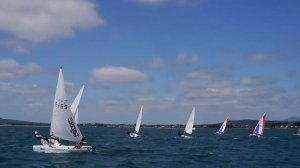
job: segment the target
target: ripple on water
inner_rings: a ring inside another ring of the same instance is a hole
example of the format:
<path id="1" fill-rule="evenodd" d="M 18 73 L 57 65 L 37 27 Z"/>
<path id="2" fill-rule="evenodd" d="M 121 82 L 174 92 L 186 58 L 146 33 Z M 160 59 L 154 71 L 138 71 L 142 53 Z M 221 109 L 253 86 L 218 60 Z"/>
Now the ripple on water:
<path id="1" fill-rule="evenodd" d="M 193 138 L 189 139 L 184 139 L 177 136 L 178 130 L 168 129 L 140 129 L 143 133 L 139 138 L 130 138 L 125 134 L 127 129 L 117 128 L 82 128 L 82 132 L 84 132 L 90 145 L 96 148 L 95 153 L 57 154 L 53 154 L 37 153 L 32 151 L 32 145 L 38 143 L 32 136 L 33 130 L 38 130 L 43 134 L 47 134 L 50 128 L 18 128 L 10 127 L 5 129 L 0 128 L 1 133 L 0 140 L 1 141 L 0 148 L 2 152 L 0 154 L 0 167 L 140 167 L 170 167 L 174 168 L 189 167 L 254 167 L 262 167 L 266 168 L 271 167 L 297 167 L 300 163 L 298 152 L 300 151 L 299 138 L 286 130 L 276 130 L 270 129 L 266 130 L 266 135 L 262 138 L 252 138 L 248 136 L 249 130 L 243 129 L 229 129 L 225 136 L 217 136 L 212 133 L 214 129 L 198 129 L 193 132 Z"/>

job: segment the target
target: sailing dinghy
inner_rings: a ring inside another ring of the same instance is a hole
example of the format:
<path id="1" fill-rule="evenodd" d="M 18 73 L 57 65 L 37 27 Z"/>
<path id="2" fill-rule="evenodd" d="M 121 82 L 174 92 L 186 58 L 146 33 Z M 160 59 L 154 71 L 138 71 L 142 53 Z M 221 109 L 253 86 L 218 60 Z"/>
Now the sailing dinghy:
<path id="1" fill-rule="evenodd" d="M 130 137 L 136 137 L 140 136 L 138 135 L 142 119 L 143 107 L 144 106 L 142 106 L 139 113 L 136 123 L 135 127 L 135 131 L 133 132 L 127 132 L 127 135 L 128 133 Z"/>
<path id="2" fill-rule="evenodd" d="M 266 113 L 264 113 L 257 124 L 252 133 L 251 132 L 249 136 L 255 136 L 259 138 L 263 135 L 266 121 Z"/>
<path id="3" fill-rule="evenodd" d="M 298 135 L 299 137 L 300 133 L 300 127 L 298 131 L 299 132 L 295 132 L 295 135 Z"/>
<path id="4" fill-rule="evenodd" d="M 224 132 L 228 123 L 229 119 L 229 117 L 227 117 L 218 131 L 215 132 L 215 133 L 220 135 L 224 134 Z"/>
<path id="5" fill-rule="evenodd" d="M 77 95 L 71 105 L 70 108 L 71 111 L 75 120 L 75 123 L 78 124 L 78 108 L 81 98 L 84 88 L 84 84 L 79 91 Z"/>
<path id="6" fill-rule="evenodd" d="M 178 133 L 178 135 L 185 138 L 189 138 L 191 136 L 193 129 L 195 114 L 195 107 L 194 107 L 190 115 L 186 125 L 185 129 L 183 133 L 181 132 Z"/>
<path id="7" fill-rule="evenodd" d="M 52 153 L 59 153 L 80 152 L 92 152 L 94 149 L 90 146 L 82 146 L 83 142 L 84 138 L 79 128 L 75 122 L 73 115 L 68 104 L 65 91 L 63 75 L 61 67 L 60 69 L 58 79 L 53 107 L 52 119 L 51 121 L 50 136 L 49 141 L 41 140 L 42 145 L 33 145 L 33 151 L 39 152 Z M 60 144 L 58 141 L 60 139 L 68 141 L 76 142 L 77 146 L 72 145 L 68 146 Z"/>

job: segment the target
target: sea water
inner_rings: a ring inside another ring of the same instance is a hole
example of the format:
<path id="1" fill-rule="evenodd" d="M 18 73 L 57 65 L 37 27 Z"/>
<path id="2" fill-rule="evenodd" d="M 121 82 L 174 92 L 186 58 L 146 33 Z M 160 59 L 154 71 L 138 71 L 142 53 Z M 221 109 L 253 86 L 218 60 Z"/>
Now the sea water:
<path id="1" fill-rule="evenodd" d="M 92 145 L 96 150 L 92 153 L 68 153 L 60 154 L 40 153 L 32 151 L 32 145 L 41 144 L 33 136 L 33 132 L 36 130 L 45 135 L 49 135 L 49 127 L 0 127 L 0 167 L 104 167 L 115 167 L 146 168 L 157 167 L 170 168 L 227 167 L 231 168 L 260 167 L 266 168 L 281 167 L 300 167 L 300 137 L 292 134 L 297 130 L 289 129 L 266 129 L 263 138 L 249 137 L 249 129 L 227 129 L 225 135 L 217 135 L 213 134 L 214 130 L 209 128 L 197 129 L 193 132 L 192 138 L 186 139 L 177 136 L 178 129 L 146 128 L 141 128 L 139 137 L 135 138 L 131 138 L 126 135 L 127 128 L 104 128 L 82 127 L 81 130 L 85 135 L 89 145 Z"/>

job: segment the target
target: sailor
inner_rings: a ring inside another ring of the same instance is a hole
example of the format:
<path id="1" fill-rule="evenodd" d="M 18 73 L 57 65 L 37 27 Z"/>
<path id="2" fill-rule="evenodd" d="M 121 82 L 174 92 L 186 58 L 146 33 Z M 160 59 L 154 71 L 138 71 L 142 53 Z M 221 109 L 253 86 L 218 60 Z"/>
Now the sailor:
<path id="1" fill-rule="evenodd" d="M 36 131 L 34 133 L 36 139 L 39 140 L 44 140 L 48 142 L 49 144 L 49 142 L 48 138 L 43 136 Z"/>
<path id="2" fill-rule="evenodd" d="M 178 132 L 178 136 L 180 136 L 184 134 L 182 132 Z"/>
<path id="3" fill-rule="evenodd" d="M 80 142 L 76 143 L 74 147 L 72 148 L 75 149 L 75 148 L 78 149 L 82 148 L 83 144 L 86 144 L 87 143 L 86 140 L 85 136 L 83 136 Z"/>
<path id="4" fill-rule="evenodd" d="M 131 133 L 128 131 L 125 133 L 128 135 Z"/>
<path id="5" fill-rule="evenodd" d="M 80 149 L 83 145 L 85 142 L 86 144 L 84 136 L 81 141 L 75 144 L 76 145 L 72 148 L 75 149 Z"/>
<path id="6" fill-rule="evenodd" d="M 74 149 L 80 149 L 82 146 L 82 142 L 78 142 L 78 144 L 77 142 L 73 148 Z"/>

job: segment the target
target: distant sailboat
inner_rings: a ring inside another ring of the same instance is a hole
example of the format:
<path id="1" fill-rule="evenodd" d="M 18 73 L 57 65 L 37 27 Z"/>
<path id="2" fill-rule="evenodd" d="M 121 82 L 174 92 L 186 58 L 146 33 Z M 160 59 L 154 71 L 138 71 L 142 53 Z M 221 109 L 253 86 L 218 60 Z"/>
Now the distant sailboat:
<path id="1" fill-rule="evenodd" d="M 73 102 L 70 107 L 72 113 L 75 120 L 75 123 L 78 124 L 78 108 L 82 95 L 84 88 L 84 84 L 79 91 Z"/>
<path id="2" fill-rule="evenodd" d="M 215 132 L 215 133 L 220 135 L 223 134 L 229 121 L 229 117 L 227 117 L 218 131 Z"/>
<path id="3" fill-rule="evenodd" d="M 298 131 L 299 132 L 295 132 L 295 135 L 300 135 L 300 127 Z"/>
<path id="4" fill-rule="evenodd" d="M 252 133 L 251 132 L 249 136 L 255 136 L 259 138 L 260 137 L 263 135 L 266 121 L 266 113 L 264 113 L 257 124 Z"/>
<path id="5" fill-rule="evenodd" d="M 92 152 L 93 150 L 92 146 L 82 146 L 84 142 L 84 137 L 81 132 L 74 120 L 74 118 L 68 104 L 65 91 L 62 67 L 59 72 L 58 82 L 57 84 L 54 102 L 53 105 L 53 110 L 51 123 L 50 134 L 51 137 L 49 139 L 41 140 L 42 145 L 33 145 L 33 151 L 39 152 L 52 153 L 57 153 L 80 152 Z M 57 141 L 60 139 L 70 141 L 77 142 L 77 144 L 72 146 L 68 146 L 62 145 Z"/>
<path id="6" fill-rule="evenodd" d="M 190 115 L 186 125 L 185 129 L 183 133 L 181 132 L 178 133 L 179 136 L 184 137 L 190 137 L 192 133 L 193 129 L 195 114 L 195 107 L 194 107 Z"/>
<path id="7" fill-rule="evenodd" d="M 128 133 L 130 137 L 136 137 L 140 135 L 138 135 L 140 127 L 142 120 L 143 107 L 142 105 L 137 119 L 135 127 L 135 131 L 133 132 L 127 132 L 127 135 Z"/>

